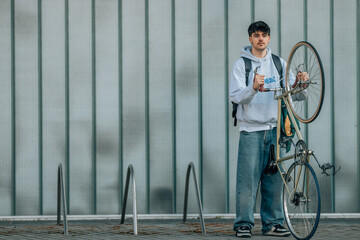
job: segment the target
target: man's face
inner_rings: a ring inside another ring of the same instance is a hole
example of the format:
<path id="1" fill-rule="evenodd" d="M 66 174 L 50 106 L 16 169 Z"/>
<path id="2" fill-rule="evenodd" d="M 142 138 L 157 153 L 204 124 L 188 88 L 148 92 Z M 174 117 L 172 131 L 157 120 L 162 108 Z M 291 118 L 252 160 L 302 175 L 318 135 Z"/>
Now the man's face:
<path id="1" fill-rule="evenodd" d="M 269 35 L 266 33 L 259 31 L 258 31 L 254 33 L 249 37 L 250 44 L 251 42 L 252 47 L 259 51 L 262 51 L 267 48 L 268 45 L 270 41 L 270 35 Z"/>

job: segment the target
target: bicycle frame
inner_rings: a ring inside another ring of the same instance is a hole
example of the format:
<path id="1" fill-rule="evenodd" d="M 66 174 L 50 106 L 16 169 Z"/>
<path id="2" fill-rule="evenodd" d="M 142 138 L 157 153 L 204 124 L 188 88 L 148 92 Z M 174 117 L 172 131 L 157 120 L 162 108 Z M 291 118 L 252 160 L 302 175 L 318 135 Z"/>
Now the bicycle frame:
<path id="1" fill-rule="evenodd" d="M 295 158 L 295 154 L 291 155 L 281 158 L 280 155 L 280 146 L 279 142 L 281 135 L 281 105 L 282 99 L 285 104 L 288 112 L 288 115 L 295 129 L 296 134 L 299 140 L 303 140 L 299 127 L 296 121 L 293 113 L 290 107 L 289 102 L 287 95 L 293 93 L 295 89 L 289 91 L 285 91 L 281 88 L 277 89 L 271 89 L 269 90 L 274 91 L 274 95 L 276 95 L 276 92 L 280 90 L 284 92 L 280 95 L 275 97 L 278 101 L 278 110 L 277 131 L 277 136 L 276 161 L 276 165 L 288 192 L 290 193 L 290 192 L 287 186 L 285 178 L 287 174 L 288 169 L 284 166 L 283 162 Z M 295 184 L 296 182 L 295 189 L 297 189 L 300 175 L 301 174 L 298 174 L 298 179 L 296 179 Z M 300 173 L 302 169 L 300 166 L 299 172 Z M 308 155 L 307 157 L 307 162 L 308 160 Z"/>

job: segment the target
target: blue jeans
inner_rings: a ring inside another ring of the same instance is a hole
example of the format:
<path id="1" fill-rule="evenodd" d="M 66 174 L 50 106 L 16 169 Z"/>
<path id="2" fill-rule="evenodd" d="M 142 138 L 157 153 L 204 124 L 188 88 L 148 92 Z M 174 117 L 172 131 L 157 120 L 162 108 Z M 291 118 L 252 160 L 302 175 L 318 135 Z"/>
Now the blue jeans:
<path id="1" fill-rule="evenodd" d="M 268 160 L 270 149 L 270 145 L 274 144 L 276 153 L 276 127 L 270 130 L 253 132 L 247 132 L 241 131 L 240 136 L 238 154 L 236 192 L 236 218 L 234 222 L 234 230 L 240 226 L 254 227 L 254 209 L 256 201 L 256 194 L 260 181 L 261 202 L 260 213 L 262 224 L 262 231 L 266 232 L 273 226 L 277 224 L 284 225 L 284 217 L 281 197 L 283 184 L 279 173 L 271 175 L 262 174 L 265 168 Z"/>

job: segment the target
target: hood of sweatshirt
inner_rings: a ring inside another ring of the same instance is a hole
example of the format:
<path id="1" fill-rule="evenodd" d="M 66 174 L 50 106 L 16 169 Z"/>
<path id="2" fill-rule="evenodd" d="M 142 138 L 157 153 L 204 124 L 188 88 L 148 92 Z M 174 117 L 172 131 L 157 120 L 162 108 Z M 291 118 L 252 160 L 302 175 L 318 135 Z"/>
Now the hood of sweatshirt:
<path id="1" fill-rule="evenodd" d="M 269 59 L 271 56 L 271 49 L 267 47 L 267 53 L 265 57 L 263 58 L 258 58 L 253 55 L 252 54 L 251 52 L 252 46 L 247 46 L 243 48 L 242 48 L 240 52 L 240 57 L 245 57 L 255 62 L 256 62 L 260 63 L 266 59 Z"/>
<path id="2" fill-rule="evenodd" d="M 258 58 L 251 54 L 251 46 L 247 46 L 243 48 L 242 49 L 240 53 L 240 57 L 244 57 L 250 59 L 252 62 L 252 73 L 258 66 L 257 72 L 258 74 L 265 75 L 265 83 L 264 87 L 267 88 L 272 88 L 276 87 L 276 82 L 277 72 L 274 72 L 274 68 L 272 67 L 273 63 L 271 49 L 267 47 L 267 52 L 265 57 L 263 58 Z"/>

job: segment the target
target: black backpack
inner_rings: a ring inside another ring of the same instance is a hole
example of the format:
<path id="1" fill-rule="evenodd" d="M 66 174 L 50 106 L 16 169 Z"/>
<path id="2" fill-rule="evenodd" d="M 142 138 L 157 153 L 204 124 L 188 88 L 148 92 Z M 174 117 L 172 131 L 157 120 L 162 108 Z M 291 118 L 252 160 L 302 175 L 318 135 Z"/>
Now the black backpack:
<path id="1" fill-rule="evenodd" d="M 282 65 L 280 59 L 277 55 L 272 54 L 272 58 L 275 66 L 281 79 L 283 79 L 283 70 Z M 249 75 L 251 68 L 251 60 L 245 57 L 242 57 L 245 63 L 246 81 L 246 86 L 248 86 L 248 81 Z M 234 119 L 234 126 L 238 125 L 237 124 L 237 121 L 236 116 L 238 104 L 232 102 L 233 108 L 232 112 L 232 116 Z M 280 81 L 280 82 L 282 89 L 284 84 L 283 82 L 285 81 Z"/>

